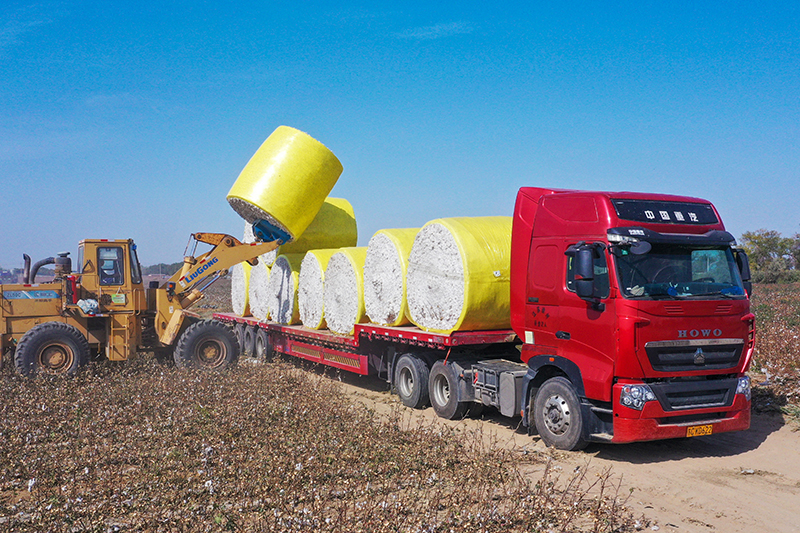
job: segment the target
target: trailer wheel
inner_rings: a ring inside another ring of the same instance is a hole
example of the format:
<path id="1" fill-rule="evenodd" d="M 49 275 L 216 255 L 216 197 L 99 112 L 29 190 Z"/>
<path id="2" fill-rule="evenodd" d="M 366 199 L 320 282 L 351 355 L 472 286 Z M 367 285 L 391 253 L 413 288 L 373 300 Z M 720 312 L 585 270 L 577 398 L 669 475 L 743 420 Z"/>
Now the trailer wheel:
<path id="1" fill-rule="evenodd" d="M 470 402 L 458 402 L 458 377 L 453 369 L 452 365 L 448 365 L 441 361 L 436 361 L 431 369 L 428 384 L 430 401 L 433 408 L 437 415 L 443 418 L 451 420 L 459 419 L 463 418 L 469 407 Z"/>
<path id="2" fill-rule="evenodd" d="M 243 343 L 241 346 L 241 354 L 247 357 L 252 357 L 254 353 L 255 340 L 257 329 L 256 327 L 250 325 L 246 325 L 244 329 L 243 336 Z"/>
<path id="3" fill-rule="evenodd" d="M 238 342 L 240 347 L 243 347 L 245 343 L 245 332 L 247 325 L 243 323 L 237 323 L 233 326 L 234 330 Z"/>
<path id="4" fill-rule="evenodd" d="M 532 408 L 531 410 L 536 429 L 546 445 L 565 450 L 578 450 L 584 448 L 588 443 L 583 437 L 583 419 L 581 411 L 580 401 L 572 385 L 566 378 L 558 376 L 545 381 L 539 389 L 535 397 L 531 399 Z"/>
<path id="5" fill-rule="evenodd" d="M 420 358 L 411 354 L 404 354 L 398 360 L 395 368 L 394 379 L 394 385 L 399 396 L 403 404 L 409 407 L 417 409 L 426 408 L 429 404 L 428 384 L 429 378 L 429 370 L 427 364 Z"/>
<path id="6" fill-rule="evenodd" d="M 269 336 L 266 330 L 258 328 L 255 335 L 253 353 L 253 357 L 260 361 L 266 361 L 270 359 L 271 355 L 271 346 L 269 340 Z"/>
<path id="7" fill-rule="evenodd" d="M 89 345 L 83 334 L 74 326 L 59 322 L 48 322 L 35 326 L 23 335 L 16 348 L 14 355 L 15 365 L 21 374 L 28 377 L 33 377 L 38 372 L 60 375 L 75 375 L 81 366 L 87 364 L 89 357 Z"/>
<path id="8" fill-rule="evenodd" d="M 175 362 L 178 367 L 189 368 L 193 367 L 211 370 L 220 370 L 235 365 L 238 359 L 239 347 L 234 331 L 227 325 L 215 320 L 203 320 L 190 325 L 180 338 L 175 348 L 174 355 Z"/>

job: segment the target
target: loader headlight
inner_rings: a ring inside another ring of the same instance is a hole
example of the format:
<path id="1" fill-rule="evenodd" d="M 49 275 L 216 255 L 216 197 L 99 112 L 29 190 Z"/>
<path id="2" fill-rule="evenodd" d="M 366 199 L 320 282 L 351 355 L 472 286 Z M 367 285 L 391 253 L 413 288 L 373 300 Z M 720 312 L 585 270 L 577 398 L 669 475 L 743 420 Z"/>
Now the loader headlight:
<path id="1" fill-rule="evenodd" d="M 740 377 L 737 385 L 736 394 L 744 394 L 747 400 L 750 401 L 751 399 L 751 382 L 749 377 Z"/>
<path id="2" fill-rule="evenodd" d="M 646 402 L 650 401 L 654 401 L 657 399 L 651 388 L 647 385 L 641 384 L 643 385 L 626 385 L 622 387 L 620 397 L 620 402 L 622 405 L 635 410 L 642 410 Z"/>

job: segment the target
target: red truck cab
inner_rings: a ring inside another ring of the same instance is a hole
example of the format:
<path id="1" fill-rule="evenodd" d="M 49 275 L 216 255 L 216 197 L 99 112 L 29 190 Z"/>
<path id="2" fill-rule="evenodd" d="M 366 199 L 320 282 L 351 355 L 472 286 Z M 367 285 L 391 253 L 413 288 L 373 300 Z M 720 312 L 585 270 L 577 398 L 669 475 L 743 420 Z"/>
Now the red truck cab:
<path id="1" fill-rule="evenodd" d="M 546 443 L 573 450 L 591 441 L 629 442 L 692 436 L 747 429 L 750 422 L 750 384 L 746 374 L 754 350 L 754 316 L 749 309 L 749 269 L 746 254 L 735 247 L 735 239 L 725 228 L 713 204 L 703 199 L 665 195 L 575 191 L 525 187 L 518 192 L 514 214 L 511 261 L 511 325 L 522 342 L 521 359 L 528 367 L 522 386 L 523 422 L 536 428 Z"/>

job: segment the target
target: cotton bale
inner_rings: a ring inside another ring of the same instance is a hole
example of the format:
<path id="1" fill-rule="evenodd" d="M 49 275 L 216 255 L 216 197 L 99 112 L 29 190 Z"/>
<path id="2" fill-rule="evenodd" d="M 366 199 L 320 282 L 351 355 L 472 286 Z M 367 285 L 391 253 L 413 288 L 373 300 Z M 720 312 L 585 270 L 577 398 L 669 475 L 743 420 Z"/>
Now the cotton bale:
<path id="1" fill-rule="evenodd" d="M 419 228 L 404 228 L 400 229 L 383 229 L 374 234 L 368 243 L 364 269 L 364 300 L 366 314 L 372 322 L 389 326 L 401 326 L 409 323 L 406 293 L 406 277 L 408 266 L 408 258 Z"/>
<path id="2" fill-rule="evenodd" d="M 269 308 L 268 304 L 269 290 L 270 268 L 263 263 L 259 261 L 259 263 L 252 268 L 250 273 L 249 288 L 249 299 L 251 314 L 260 320 L 267 320 L 269 317 Z"/>
<path id="3" fill-rule="evenodd" d="M 333 153 L 321 143 L 301 131 L 285 126 L 280 126 L 268 137 L 248 162 L 227 195 L 228 202 L 234 210 L 248 222 L 252 223 L 262 219 L 288 233 L 291 241 L 300 236 L 311 223 L 342 172 L 342 165 Z"/>
<path id="4" fill-rule="evenodd" d="M 233 312 L 238 316 L 244 317 L 250 315 L 250 311 L 249 294 L 248 294 L 251 265 L 246 262 L 235 264 L 230 270 L 231 276 L 231 307 Z"/>
<path id="5" fill-rule="evenodd" d="M 407 278 L 407 294 L 409 314 L 413 323 L 425 330 L 444 333 L 460 330 L 485 330 L 509 328 L 510 254 L 512 217 L 461 217 L 437 219 L 426 224 L 417 234 L 410 254 Z"/>
<path id="6" fill-rule="evenodd" d="M 354 325 L 366 321 L 364 302 L 363 272 L 367 251 L 367 247 L 353 247 L 341 249 L 331 257 L 325 270 L 323 291 L 325 317 L 328 327 L 332 332 L 344 335 L 352 335 L 354 331 Z"/>
<path id="7" fill-rule="evenodd" d="M 300 315 L 298 301 L 298 284 L 300 268 L 305 254 L 281 254 L 276 260 L 271 269 L 269 278 L 267 296 L 269 315 L 272 321 L 288 325 L 300 323 Z"/>
<path id="8" fill-rule="evenodd" d="M 304 253 L 310 250 L 336 248 L 353 247 L 357 245 L 358 234 L 356 220 L 352 205 L 346 199 L 329 197 L 325 199 L 316 216 L 303 233 L 294 241 L 280 247 L 280 254 L 293 254 Z"/>
<path id="9" fill-rule="evenodd" d="M 276 248 L 276 249 L 258 256 L 259 262 L 263 262 L 266 266 L 271 267 L 277 257 L 280 248 Z M 248 223 L 245 223 L 244 232 L 242 242 L 245 243 L 252 243 L 257 242 L 253 232 L 252 224 Z"/>
<path id="10" fill-rule="evenodd" d="M 316 250 L 309 250 L 305 255 L 301 263 L 301 267 L 298 279 L 298 305 L 302 324 L 306 327 L 319 330 L 326 327 L 324 311 L 324 286 L 325 270 L 330 259 L 340 249 L 320 249 Z"/>

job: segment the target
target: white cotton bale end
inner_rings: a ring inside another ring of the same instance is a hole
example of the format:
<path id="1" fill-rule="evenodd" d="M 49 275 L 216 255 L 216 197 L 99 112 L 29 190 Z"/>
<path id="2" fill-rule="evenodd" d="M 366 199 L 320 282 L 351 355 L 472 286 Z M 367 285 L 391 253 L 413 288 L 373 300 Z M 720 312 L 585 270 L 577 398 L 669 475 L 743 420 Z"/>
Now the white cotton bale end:
<path id="1" fill-rule="evenodd" d="M 269 316 L 268 298 L 269 290 L 270 268 L 260 262 L 252 268 L 250 273 L 249 288 L 249 293 L 250 310 L 252 315 L 260 320 L 267 320 Z"/>
<path id="2" fill-rule="evenodd" d="M 271 267 L 278 255 L 279 249 L 276 249 L 258 256 L 258 261 L 264 263 L 267 267 Z M 241 242 L 247 244 L 257 242 L 253 232 L 252 224 L 248 223 L 245 223 L 243 238 Z"/>
<path id="3" fill-rule="evenodd" d="M 460 330 L 479 330 L 506 329 L 510 327 L 509 291 L 510 281 L 511 217 L 459 217 L 433 220 L 425 225 L 417 235 L 409 257 L 407 280 L 407 294 L 409 314 L 413 323 L 423 329 L 434 332 L 447 333 Z"/>
<path id="4" fill-rule="evenodd" d="M 321 143 L 301 131 L 281 125 L 263 143 L 244 168 L 227 195 L 228 202 L 237 213 L 250 223 L 263 219 L 287 232 L 293 240 L 302 234 L 314 218 L 342 172 L 342 165 L 333 153 Z"/>
<path id="5" fill-rule="evenodd" d="M 306 327 L 317 330 L 323 329 L 327 326 L 324 313 L 324 282 L 325 270 L 330 259 L 340 249 L 320 249 L 308 251 L 302 261 L 298 281 L 298 305 L 302 324 Z"/>
<path id="6" fill-rule="evenodd" d="M 230 268 L 231 280 L 231 305 L 233 313 L 242 317 L 250 315 L 249 295 L 248 293 L 251 265 L 245 261 Z"/>
<path id="7" fill-rule="evenodd" d="M 406 293 L 406 277 L 408 265 L 408 257 L 419 228 L 403 228 L 378 230 L 369 241 L 364 269 L 364 300 L 366 313 L 371 322 L 389 326 L 401 326 L 409 323 Z"/>
<path id="8" fill-rule="evenodd" d="M 357 245 L 358 232 L 353 207 L 346 199 L 329 197 L 325 201 L 314 219 L 304 232 L 292 242 L 280 246 L 280 254 L 293 254 L 304 253 L 310 250 L 336 248 L 353 247 Z"/>
<path id="9" fill-rule="evenodd" d="M 272 321 L 282 324 L 289 325 L 300 323 L 300 315 L 298 301 L 298 286 L 299 274 L 304 254 L 281 254 L 276 260 L 271 269 L 268 290 L 268 301 L 269 315 Z"/>
<path id="10" fill-rule="evenodd" d="M 324 308 L 325 318 L 329 329 L 335 333 L 345 335 L 353 335 L 355 324 L 366 321 L 364 302 L 363 273 L 367 250 L 366 246 L 357 248 L 345 248 L 340 250 L 330 258 L 324 276 Z"/>

